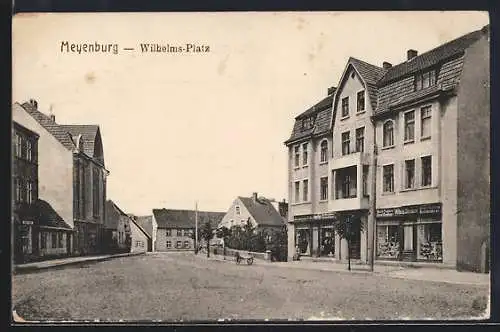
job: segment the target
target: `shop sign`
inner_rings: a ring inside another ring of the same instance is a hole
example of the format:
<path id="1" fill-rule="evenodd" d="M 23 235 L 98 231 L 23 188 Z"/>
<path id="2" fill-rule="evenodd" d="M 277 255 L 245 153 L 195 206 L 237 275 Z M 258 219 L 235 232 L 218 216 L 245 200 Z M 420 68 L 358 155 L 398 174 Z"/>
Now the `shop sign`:
<path id="1" fill-rule="evenodd" d="M 25 220 L 23 220 L 22 223 L 24 225 L 33 225 L 33 221 Z"/>
<path id="2" fill-rule="evenodd" d="M 325 220 L 334 218 L 335 214 L 333 213 L 327 213 L 323 214 L 316 214 L 302 215 L 298 215 L 294 216 L 294 221 L 302 221 L 321 220 Z"/>
<path id="3" fill-rule="evenodd" d="M 395 212 L 393 208 L 384 208 L 380 209 L 377 209 L 376 212 L 376 216 L 379 217 L 390 217 L 394 216 L 394 212 Z"/>
<path id="4" fill-rule="evenodd" d="M 418 207 L 412 206 L 408 206 L 406 207 L 402 207 L 396 208 L 394 214 L 398 216 L 400 216 L 418 214 Z"/>
<path id="5" fill-rule="evenodd" d="M 437 204 L 431 204 L 421 205 L 419 208 L 419 213 L 422 214 L 441 214 L 441 204 L 439 203 L 435 203 Z"/>
<path id="6" fill-rule="evenodd" d="M 295 221 L 302 221 L 309 220 L 314 216 L 312 215 L 295 215 L 294 218 Z"/>

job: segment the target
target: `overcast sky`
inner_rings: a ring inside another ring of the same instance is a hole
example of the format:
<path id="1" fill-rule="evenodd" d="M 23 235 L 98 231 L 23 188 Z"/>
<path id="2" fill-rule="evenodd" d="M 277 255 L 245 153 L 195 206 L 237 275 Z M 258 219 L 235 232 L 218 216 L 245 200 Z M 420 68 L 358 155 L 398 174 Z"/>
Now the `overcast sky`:
<path id="1" fill-rule="evenodd" d="M 279 200 L 287 197 L 287 150 L 283 143 L 290 135 L 295 117 L 326 95 L 328 86 L 336 87 L 349 55 L 379 66 L 385 61 L 395 64 L 405 61 L 407 49 L 416 49 L 420 53 L 488 24 L 488 14 L 484 12 L 365 12 L 295 13 L 216 13 L 42 14 L 15 15 L 13 25 L 13 100 L 22 102 L 35 97 L 42 112 L 48 113 L 51 105 L 57 122 L 63 124 L 99 124 L 102 134 L 106 167 L 110 172 L 107 195 L 125 211 L 141 215 L 150 213 L 153 208 L 177 208 L 194 209 L 196 199 L 201 210 L 226 211 L 236 196 L 250 196 L 252 192 Z M 193 54 L 140 53 L 140 43 L 181 44 L 191 43 L 210 46 L 210 52 Z M 78 54 L 60 53 L 62 41 L 73 43 L 118 43 L 119 54 Z M 123 51 L 122 47 L 133 47 L 136 51 Z"/>

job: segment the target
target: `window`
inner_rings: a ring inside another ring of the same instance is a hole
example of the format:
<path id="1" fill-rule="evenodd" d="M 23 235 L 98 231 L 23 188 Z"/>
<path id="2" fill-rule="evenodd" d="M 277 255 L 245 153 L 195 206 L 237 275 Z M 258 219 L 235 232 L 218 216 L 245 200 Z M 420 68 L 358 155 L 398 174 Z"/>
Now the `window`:
<path id="1" fill-rule="evenodd" d="M 385 147 L 389 147 L 394 145 L 394 122 L 391 120 L 387 120 L 383 125 L 383 146 Z"/>
<path id="2" fill-rule="evenodd" d="M 169 237 L 170 237 L 172 233 L 171 229 L 166 229 L 166 236 Z"/>
<path id="3" fill-rule="evenodd" d="M 99 179 L 99 169 L 95 168 L 93 168 L 92 175 L 92 186 L 93 192 L 92 190 L 93 196 L 93 216 L 95 217 L 99 217 L 100 215 L 100 200 Z"/>
<path id="4" fill-rule="evenodd" d="M 309 144 L 305 143 L 302 145 L 303 151 L 303 165 L 307 165 L 308 163 L 308 145 Z"/>
<path id="5" fill-rule="evenodd" d="M 424 89 L 431 86 L 435 85 L 436 81 L 436 72 L 433 70 L 429 71 L 428 71 L 421 73 L 419 73 L 415 75 L 415 91 L 418 90 Z"/>
<path id="6" fill-rule="evenodd" d="M 365 92 L 364 90 L 357 93 L 357 112 L 361 112 L 365 110 Z"/>
<path id="7" fill-rule="evenodd" d="M 429 138 L 431 135 L 431 108 L 432 107 L 428 106 L 421 109 L 421 137 L 424 138 Z"/>
<path id="8" fill-rule="evenodd" d="M 15 192 L 15 196 L 16 202 L 21 202 L 22 198 L 22 182 L 20 178 L 15 178 L 14 180 Z"/>
<path id="9" fill-rule="evenodd" d="M 349 97 L 346 97 L 342 99 L 342 114 L 341 112 L 342 117 L 347 117 L 349 114 Z"/>
<path id="10" fill-rule="evenodd" d="M 300 182 L 298 181 L 296 182 L 295 183 L 295 202 L 299 202 L 300 200 Z"/>
<path id="11" fill-rule="evenodd" d="M 404 130 L 405 128 L 404 135 L 404 140 L 405 142 L 409 142 L 414 140 L 414 136 L 415 118 L 415 112 L 413 111 L 409 111 L 404 114 Z"/>
<path id="12" fill-rule="evenodd" d="M 328 142 L 325 140 L 324 139 L 321 143 L 320 150 L 320 162 L 326 162 L 328 157 Z"/>
<path id="13" fill-rule="evenodd" d="M 364 165 L 363 165 L 362 184 L 362 193 L 365 197 L 369 196 L 368 189 L 368 166 Z"/>
<path id="14" fill-rule="evenodd" d="M 28 161 L 32 161 L 33 154 L 32 143 L 30 140 L 26 140 L 26 158 Z"/>
<path id="15" fill-rule="evenodd" d="M 44 232 L 40 232 L 40 249 L 46 249 L 46 241 L 47 243 L 46 233 Z"/>
<path id="16" fill-rule="evenodd" d="M 303 180 L 303 201 L 307 202 L 308 200 L 308 180 Z"/>
<path id="17" fill-rule="evenodd" d="M 178 236 L 182 236 L 182 230 L 181 229 L 177 229 L 176 231 L 176 235 Z"/>
<path id="18" fill-rule="evenodd" d="M 321 178 L 320 179 L 320 199 L 323 200 L 327 200 L 328 194 L 328 177 L 323 177 Z"/>
<path id="19" fill-rule="evenodd" d="M 58 246 L 59 248 L 63 248 L 64 247 L 63 242 L 63 234 L 62 232 L 58 232 L 57 234 L 58 242 Z"/>
<path id="20" fill-rule="evenodd" d="M 27 203 L 31 204 L 32 202 L 33 204 L 33 182 L 31 181 L 27 181 Z"/>
<path id="21" fill-rule="evenodd" d="M 342 134 L 342 155 L 346 155 L 350 153 L 350 132 L 348 131 L 343 133 Z"/>
<path id="22" fill-rule="evenodd" d="M 432 161 L 431 156 L 421 157 L 422 171 L 422 186 L 430 186 L 432 183 Z"/>
<path id="23" fill-rule="evenodd" d="M 19 202 L 26 202 L 26 191 L 25 180 L 22 178 L 18 178 L 19 196 Z"/>
<path id="24" fill-rule="evenodd" d="M 171 248 L 172 246 L 172 245 L 171 241 L 166 241 L 166 248 Z"/>
<path id="25" fill-rule="evenodd" d="M 182 241 L 177 241 L 176 244 L 176 248 L 182 248 Z"/>
<path id="26" fill-rule="evenodd" d="M 383 192 L 394 192 L 394 165 L 386 165 L 384 166 L 383 167 Z"/>
<path id="27" fill-rule="evenodd" d="M 238 206 L 235 207 L 236 215 L 240 215 L 240 207 Z"/>
<path id="28" fill-rule="evenodd" d="M 355 166 L 342 169 L 336 171 L 337 175 L 337 199 L 348 198 L 355 198 L 357 195 L 357 167 Z"/>
<path id="29" fill-rule="evenodd" d="M 405 188 L 407 189 L 414 188 L 415 170 L 415 160 L 406 160 L 405 163 Z"/>
<path id="30" fill-rule="evenodd" d="M 299 152 L 300 147 L 299 146 L 295 146 L 294 149 L 294 154 L 295 158 L 294 161 L 294 165 L 295 167 L 299 167 L 300 159 L 300 150 Z"/>
<path id="31" fill-rule="evenodd" d="M 16 134 L 16 148 L 15 152 L 16 156 L 21 158 L 22 157 L 22 153 L 23 139 L 21 135 L 20 134 Z"/>
<path id="32" fill-rule="evenodd" d="M 302 130 L 307 130 L 311 129 L 314 125 L 315 119 L 314 117 L 310 117 L 302 119 Z"/>
<path id="33" fill-rule="evenodd" d="M 53 232 L 49 233 L 51 234 L 51 240 L 52 248 L 57 248 L 57 238 L 56 236 L 57 234 Z"/>
<path id="34" fill-rule="evenodd" d="M 189 241 L 184 241 L 184 248 L 189 249 L 190 248 L 190 244 Z"/>
<path id="35" fill-rule="evenodd" d="M 356 152 L 363 152 L 364 150 L 364 127 L 362 127 L 356 129 Z"/>

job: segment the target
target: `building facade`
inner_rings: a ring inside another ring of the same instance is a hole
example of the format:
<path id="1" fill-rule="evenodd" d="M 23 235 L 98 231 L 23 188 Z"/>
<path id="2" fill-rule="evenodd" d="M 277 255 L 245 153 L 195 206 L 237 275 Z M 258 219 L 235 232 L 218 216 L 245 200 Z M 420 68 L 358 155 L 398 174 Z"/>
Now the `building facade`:
<path id="1" fill-rule="evenodd" d="M 329 162 L 332 152 L 332 133 L 331 126 L 333 114 L 332 110 L 333 96 L 336 89 L 332 87 L 325 98 L 295 118 L 295 123 L 291 136 L 285 143 L 288 149 L 288 199 L 289 203 L 288 212 L 288 256 L 290 260 L 297 251 L 304 256 L 326 256 L 333 257 L 337 251 L 335 249 L 339 241 L 335 236 L 331 222 L 331 217 L 328 213 L 329 209 Z"/>
<path id="2" fill-rule="evenodd" d="M 12 204 L 14 257 L 16 263 L 38 260 L 44 258 L 71 254 L 73 246 L 73 221 L 71 217 L 72 183 L 67 165 L 72 159 L 71 153 L 61 147 L 60 143 L 19 104 L 15 103 L 12 107 L 12 116 L 13 120 L 12 129 Z M 70 191 L 67 198 L 61 192 Z M 54 164 L 54 159 L 61 162 Z"/>
<path id="3" fill-rule="evenodd" d="M 188 210 L 164 209 L 153 209 L 153 221 L 157 226 L 155 251 L 185 251 L 194 250 L 195 246 L 193 233 L 194 235 L 196 224 L 196 219 L 198 219 L 198 227 L 202 227 L 206 222 L 210 222 L 214 231 L 226 213 Z M 202 239 L 199 239 L 199 244 L 202 243 Z"/>
<path id="4" fill-rule="evenodd" d="M 107 252 L 129 252 L 132 245 L 130 217 L 126 214 L 111 200 L 106 200 L 106 215 L 103 233 L 103 250 Z"/>
<path id="5" fill-rule="evenodd" d="M 54 116 L 45 114 L 39 111 L 38 104 L 34 99 L 22 104 L 17 103 L 13 104 L 13 120 L 21 124 L 39 135 L 38 144 L 38 198 L 43 201 L 50 220 L 56 220 L 55 223 L 64 222 L 74 233 L 61 241 L 57 240 L 57 251 L 62 253 L 63 249 L 58 247 L 60 243 L 66 241 L 67 253 L 76 254 L 85 254 L 98 253 L 103 249 L 101 244 L 105 214 L 106 178 L 109 174 L 104 165 L 103 146 L 99 127 L 95 125 L 63 125 L 56 123 Z M 51 238 L 51 234 L 47 234 L 47 238 Z"/>
<path id="6" fill-rule="evenodd" d="M 309 185 L 318 182 L 318 171 L 309 160 L 310 156 L 301 158 L 306 146 L 315 144 L 300 135 L 301 116 L 297 117 L 292 136 L 286 143 L 289 150 L 289 193 L 291 205 L 289 220 L 289 259 L 297 251 L 303 255 L 321 256 L 322 229 L 309 220 L 317 219 L 319 223 L 331 224 L 328 213 L 358 212 L 365 227 L 370 221 L 374 226 L 374 256 L 378 262 L 391 260 L 433 263 L 470 271 L 487 271 L 489 262 L 490 189 L 489 171 L 489 129 L 489 26 L 442 45 L 420 55 L 414 50 L 407 51 L 407 61 L 395 66 L 385 62 L 379 67 L 350 57 L 331 102 L 332 121 L 329 134 L 332 138 L 332 153 L 326 164 L 329 188 L 327 196 L 321 196 L 322 191 Z M 367 226 L 354 238 L 350 256 L 366 262 L 369 256 Z M 329 256 L 343 260 L 346 247 L 334 234 Z M 327 200 L 323 210 L 314 208 L 322 203 L 318 195 Z"/>
<path id="7" fill-rule="evenodd" d="M 489 31 L 485 29 L 468 34 L 419 56 L 415 50 L 407 51 L 407 61 L 391 68 L 378 84 L 379 100 L 375 114 L 378 155 L 376 230 L 376 249 L 377 259 L 435 262 L 462 269 L 477 271 L 486 270 L 485 251 L 489 246 L 489 150 L 484 148 L 489 145 Z"/>
<path id="8" fill-rule="evenodd" d="M 281 229 L 286 223 L 286 219 L 281 215 L 286 211 L 281 201 L 281 213 L 277 210 L 272 201 L 263 197 L 259 197 L 257 193 L 253 193 L 251 197 L 244 197 L 238 196 L 233 202 L 218 225 L 217 228 L 225 227 L 229 229 L 235 226 L 245 226 L 249 221 L 256 230 L 267 230 L 271 231 L 277 229 Z"/>
<path id="9" fill-rule="evenodd" d="M 138 225 L 144 229 L 148 235 L 149 238 L 148 243 L 148 247 L 147 251 L 149 252 L 153 252 L 156 244 L 156 238 L 157 226 L 154 222 L 153 216 L 132 216 Z"/>

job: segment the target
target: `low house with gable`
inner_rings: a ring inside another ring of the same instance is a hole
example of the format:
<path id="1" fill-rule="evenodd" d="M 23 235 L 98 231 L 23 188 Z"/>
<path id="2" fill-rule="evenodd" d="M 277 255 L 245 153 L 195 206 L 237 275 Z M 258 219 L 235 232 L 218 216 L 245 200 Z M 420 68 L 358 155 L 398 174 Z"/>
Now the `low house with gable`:
<path id="1" fill-rule="evenodd" d="M 149 237 L 148 243 L 148 247 L 147 251 L 149 252 L 153 252 L 156 244 L 156 239 L 157 225 L 156 225 L 152 215 L 144 216 L 138 216 L 132 215 L 132 216 L 138 225 L 140 226 L 145 230 Z"/>

